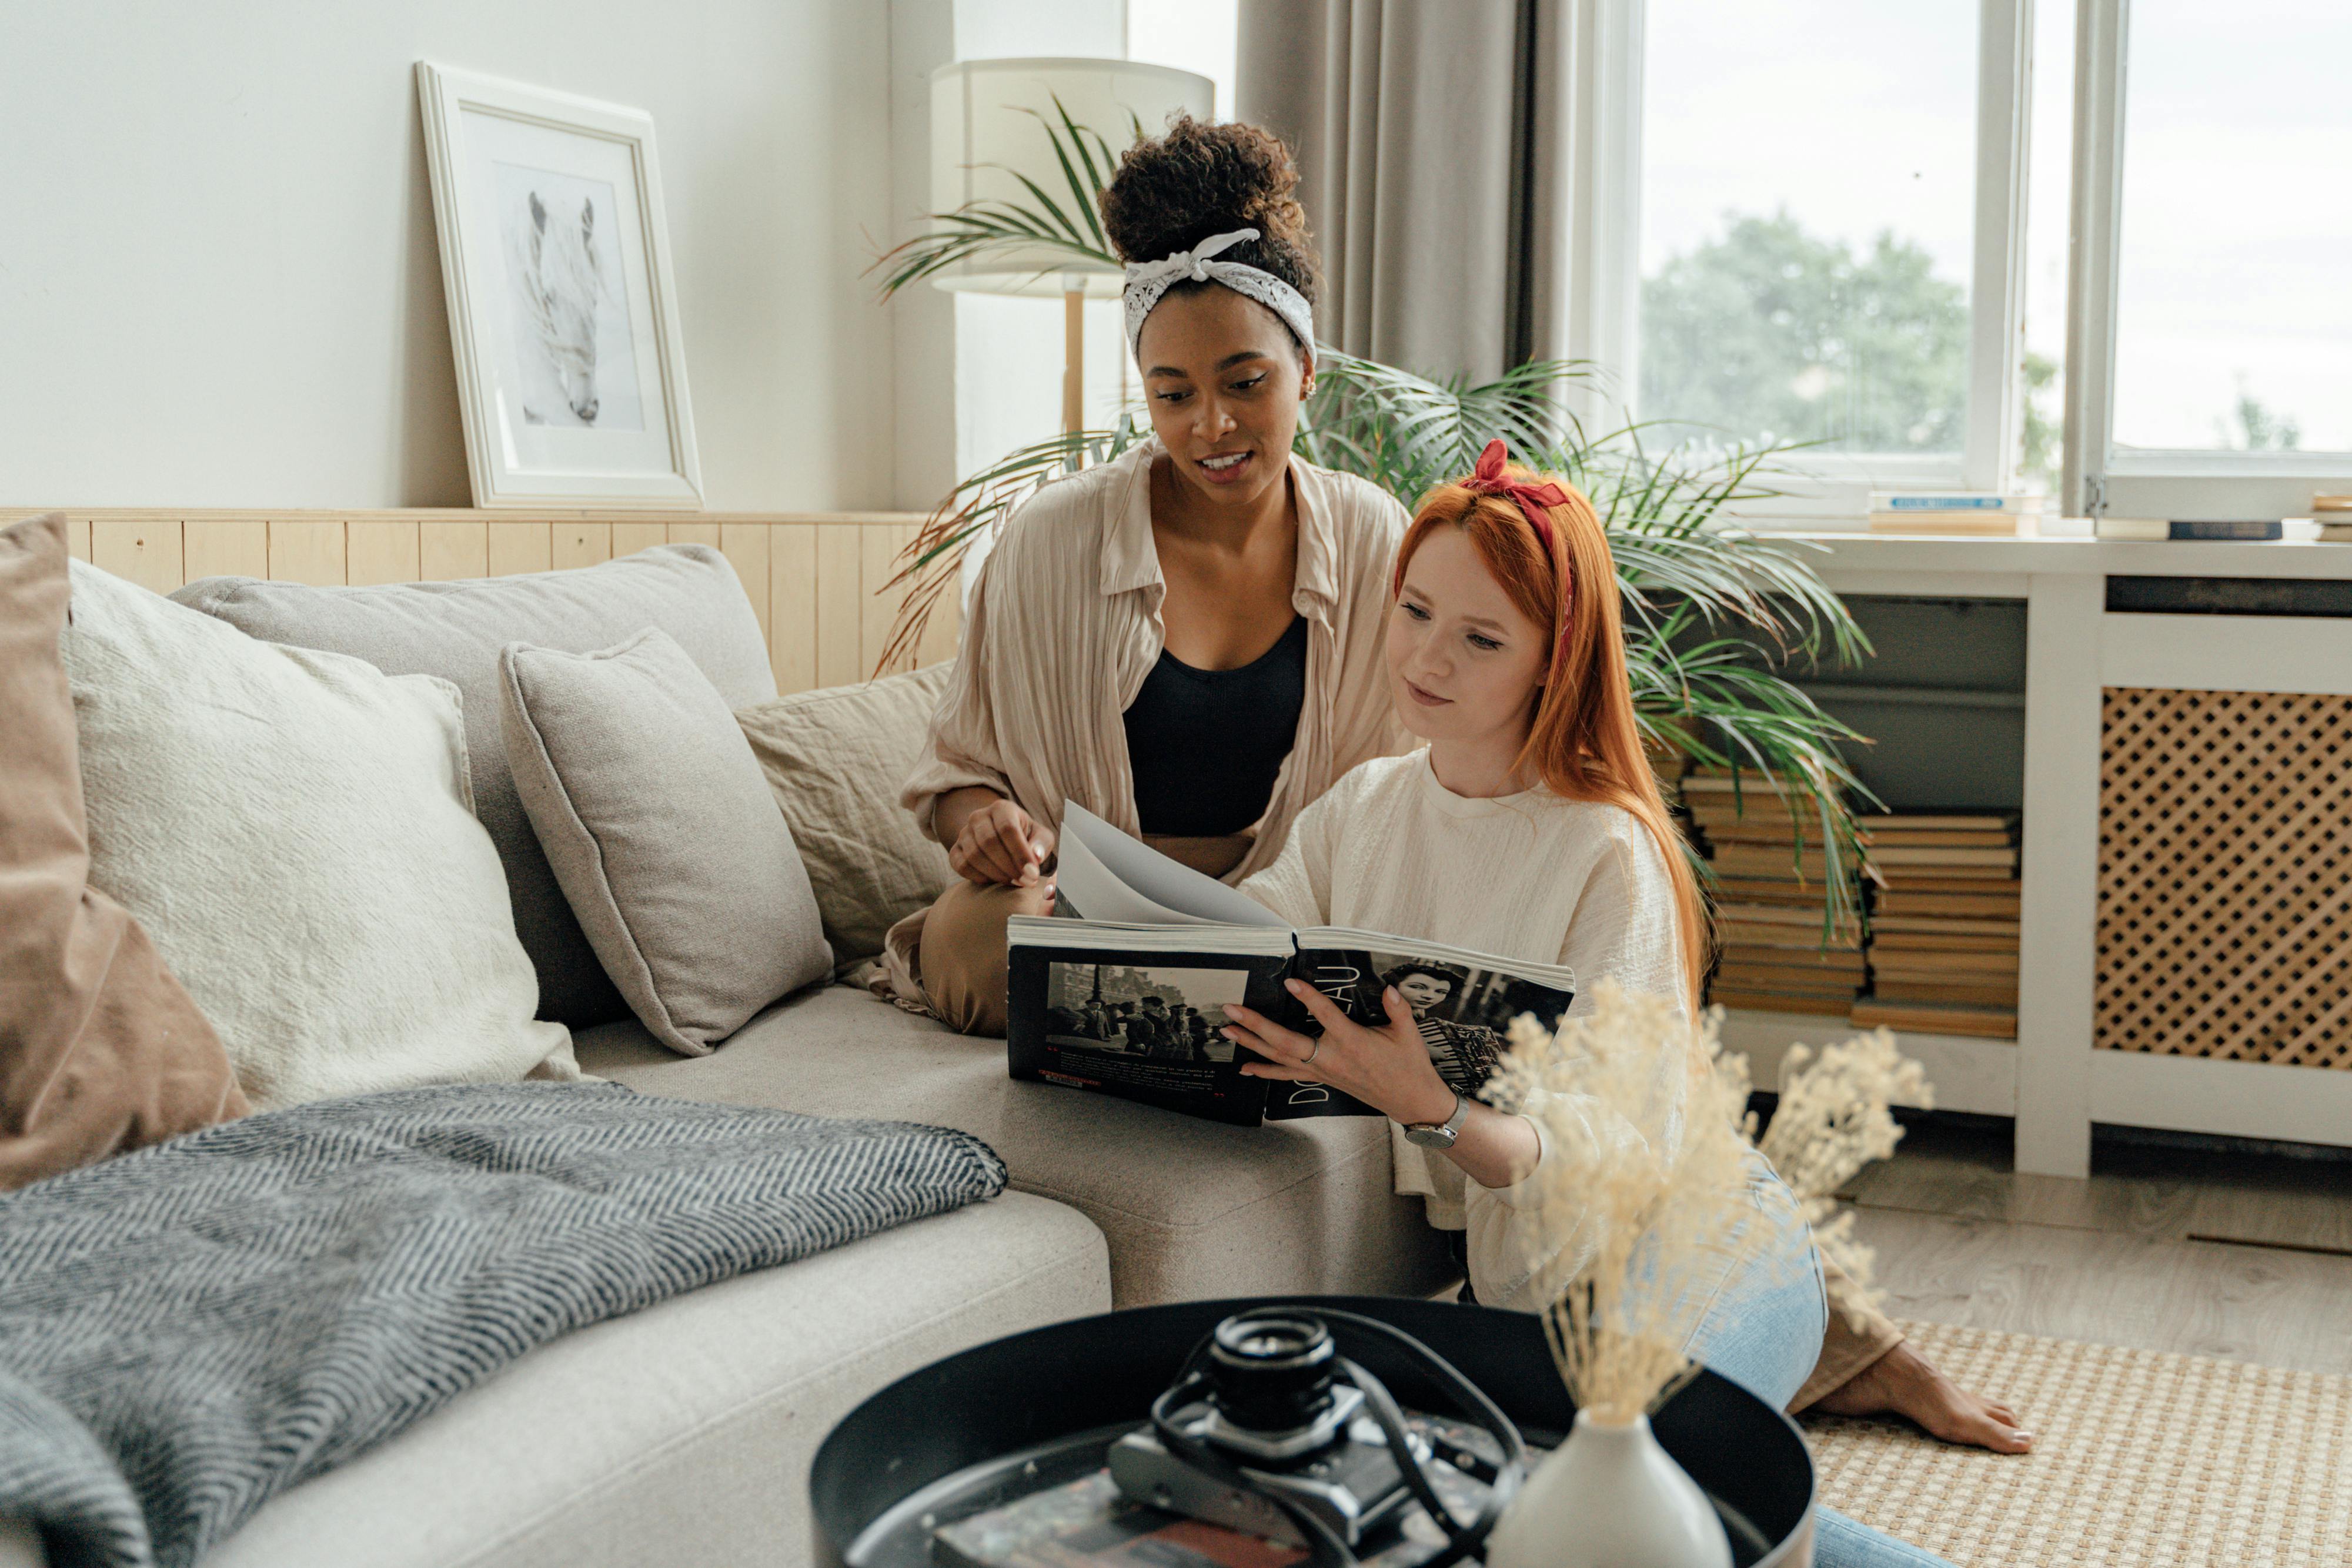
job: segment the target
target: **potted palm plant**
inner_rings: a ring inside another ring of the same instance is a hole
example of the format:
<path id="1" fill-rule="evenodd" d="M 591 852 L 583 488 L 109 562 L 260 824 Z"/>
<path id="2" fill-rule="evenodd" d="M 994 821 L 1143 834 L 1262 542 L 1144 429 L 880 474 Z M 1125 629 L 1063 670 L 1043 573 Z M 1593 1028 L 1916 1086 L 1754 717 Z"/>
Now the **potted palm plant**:
<path id="1" fill-rule="evenodd" d="M 1863 792 L 1839 749 L 1864 738 L 1825 711 L 1777 668 L 1858 658 L 1871 651 L 1862 631 L 1805 558 L 1816 547 L 1731 527 L 1722 516 L 1728 503 L 1764 496 L 1779 446 L 1649 449 L 1636 423 L 1593 436 L 1570 411 L 1599 389 L 1599 369 L 1575 361 L 1531 361 L 1482 384 L 1432 378 L 1318 345 L 1316 387 L 1302 415 L 1295 449 L 1307 460 L 1378 483 L 1409 509 L 1436 483 L 1469 471 L 1487 441 L 1501 435 L 1519 462 L 1563 476 L 1589 495 L 1609 531 L 1626 623 L 1627 664 L 1645 737 L 1669 779 L 1688 761 L 1744 774 L 1790 797 L 1803 839 L 1816 834 L 1825 852 L 1824 932 L 1848 927 L 1854 915 L 1850 870 L 1857 856 L 1850 795 Z M 927 230 L 887 252 L 876 263 L 884 298 L 954 264 L 994 253 L 1057 251 L 1098 266 L 1118 266 L 1098 218 L 1098 198 L 1118 161 L 1107 139 L 1062 112 L 1038 118 L 1067 183 L 1058 193 L 1023 180 L 1028 199 L 982 201 L 926 218 Z M 1033 492 L 1059 476 L 1115 457 L 1149 434 L 1130 410 L 1110 428 L 1075 431 L 1015 450 L 961 481 L 919 529 L 892 585 L 906 591 L 883 664 L 913 646 L 943 593 L 955 591 L 967 550 L 990 538 Z"/>

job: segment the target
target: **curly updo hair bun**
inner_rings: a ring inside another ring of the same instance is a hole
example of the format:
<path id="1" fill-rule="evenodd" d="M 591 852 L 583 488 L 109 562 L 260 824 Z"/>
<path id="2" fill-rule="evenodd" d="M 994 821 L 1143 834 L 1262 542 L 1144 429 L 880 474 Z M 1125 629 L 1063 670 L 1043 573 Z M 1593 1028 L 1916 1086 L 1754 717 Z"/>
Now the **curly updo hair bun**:
<path id="1" fill-rule="evenodd" d="M 1304 208 L 1293 194 L 1298 177 L 1291 152 L 1278 137 L 1258 127 L 1234 122 L 1205 123 L 1181 114 L 1161 137 L 1139 141 L 1126 152 L 1100 203 L 1106 230 L 1116 253 L 1128 264 L 1160 260 L 1218 234 L 1255 226 L 1261 237 L 1228 247 L 1219 257 L 1261 269 L 1287 283 L 1311 304 L 1317 300 L 1318 270 Z M 1182 283 L 1177 292 L 1207 285 Z"/>

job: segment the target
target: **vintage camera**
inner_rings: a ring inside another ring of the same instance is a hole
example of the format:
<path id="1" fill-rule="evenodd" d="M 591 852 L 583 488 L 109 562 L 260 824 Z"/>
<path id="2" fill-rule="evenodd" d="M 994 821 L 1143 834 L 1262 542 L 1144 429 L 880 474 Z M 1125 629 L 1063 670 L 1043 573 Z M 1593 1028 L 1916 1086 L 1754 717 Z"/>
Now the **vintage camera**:
<path id="1" fill-rule="evenodd" d="M 1277 1493 L 1311 1513 L 1351 1549 L 1370 1530 L 1390 1518 L 1411 1493 L 1399 1457 L 1366 1407 L 1367 1395 L 1353 1379 L 1370 1375 L 1343 1363 L 1328 1325 L 1310 1312 L 1276 1309 L 1230 1317 L 1218 1325 L 1185 1377 L 1155 1407 L 1155 1424 L 1119 1437 L 1108 1449 L 1108 1469 L 1123 1493 L 1133 1500 L 1277 1541 L 1308 1545 L 1304 1531 L 1270 1498 Z M 1406 1432 L 1407 1463 L 1424 1466 L 1430 1454 L 1423 1439 Z"/>

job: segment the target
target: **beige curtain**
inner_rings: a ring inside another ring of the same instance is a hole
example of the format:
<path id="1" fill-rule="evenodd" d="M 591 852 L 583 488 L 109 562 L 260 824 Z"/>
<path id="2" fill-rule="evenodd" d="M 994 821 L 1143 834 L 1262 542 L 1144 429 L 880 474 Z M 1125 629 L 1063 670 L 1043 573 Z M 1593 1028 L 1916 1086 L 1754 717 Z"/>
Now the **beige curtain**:
<path id="1" fill-rule="evenodd" d="M 1324 339 L 1344 350 L 1428 374 L 1486 379 L 1529 357 L 1567 356 L 1572 0 L 1246 0 L 1241 9 L 1236 116 L 1280 133 L 1299 156 L 1302 194 L 1327 269 L 1318 323 Z"/>

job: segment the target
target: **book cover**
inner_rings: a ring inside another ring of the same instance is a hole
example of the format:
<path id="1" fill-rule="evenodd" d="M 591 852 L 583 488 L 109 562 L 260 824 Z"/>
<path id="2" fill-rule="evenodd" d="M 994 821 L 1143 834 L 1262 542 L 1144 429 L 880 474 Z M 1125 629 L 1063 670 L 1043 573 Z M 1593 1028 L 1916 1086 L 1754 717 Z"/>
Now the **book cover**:
<path id="1" fill-rule="evenodd" d="M 2045 510 L 2050 497 L 1991 491 L 1903 492 L 1875 491 L 1869 494 L 1869 510 L 1875 512 L 1981 512 L 2018 514 Z"/>
<path id="2" fill-rule="evenodd" d="M 1116 1095 L 1236 1125 L 1316 1116 L 1377 1114 L 1370 1106 L 1322 1083 L 1270 1081 L 1240 1071 L 1249 1054 L 1222 1034 L 1225 1006 L 1240 1003 L 1301 1034 L 1319 1035 L 1320 1026 L 1283 983 L 1303 979 L 1361 1023 L 1384 1024 L 1383 990 L 1393 984 L 1412 1008 L 1433 1063 L 1450 1087 L 1474 1097 L 1502 1058 L 1511 1020 L 1525 1012 L 1552 1026 L 1574 998 L 1574 977 L 1559 967 L 1506 960 L 1427 940 L 1332 927 L 1297 930 L 1238 892 L 1167 858 L 1074 804 L 1066 809 L 1059 850 L 1055 915 L 1008 921 L 1008 1065 L 1011 1076 Z"/>
<path id="3" fill-rule="evenodd" d="M 2095 537 L 2104 539 L 2186 541 L 2270 541 L 2284 538 L 2284 519 L 2148 519 L 2101 517 L 2095 524 Z"/>

